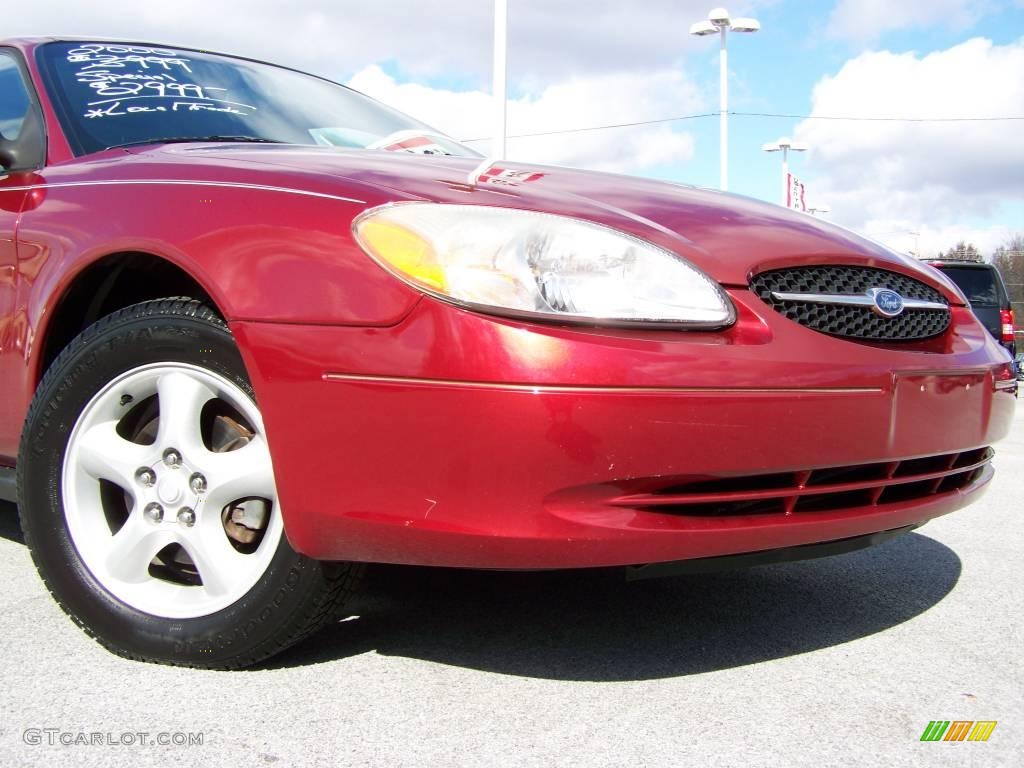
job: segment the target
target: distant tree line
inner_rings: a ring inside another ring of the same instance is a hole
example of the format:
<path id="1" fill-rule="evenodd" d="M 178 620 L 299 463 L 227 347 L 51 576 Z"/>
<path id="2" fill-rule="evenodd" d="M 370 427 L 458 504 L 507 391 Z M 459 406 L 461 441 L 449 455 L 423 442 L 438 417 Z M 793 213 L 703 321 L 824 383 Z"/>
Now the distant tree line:
<path id="1" fill-rule="evenodd" d="M 983 262 L 983 256 L 975 245 L 961 241 L 947 251 L 939 251 L 938 255 L 938 259 L 950 259 Z"/>

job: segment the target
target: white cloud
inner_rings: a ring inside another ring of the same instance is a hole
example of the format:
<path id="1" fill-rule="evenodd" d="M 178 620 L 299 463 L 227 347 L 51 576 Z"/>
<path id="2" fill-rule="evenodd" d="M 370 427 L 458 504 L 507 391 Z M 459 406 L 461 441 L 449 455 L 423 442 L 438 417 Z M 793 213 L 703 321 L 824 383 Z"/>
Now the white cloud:
<path id="1" fill-rule="evenodd" d="M 537 95 L 509 100 L 509 134 L 519 134 L 664 117 L 665 102 L 684 112 L 703 108 L 698 90 L 680 71 L 668 70 L 654 73 L 618 73 L 575 78 L 546 87 Z M 618 172 L 633 172 L 669 163 L 684 162 L 692 157 L 694 145 L 692 135 L 672 129 L 668 124 L 633 128 L 515 139 L 509 142 L 509 157 L 516 159 Z M 413 83 L 400 83 L 374 65 L 357 73 L 348 84 L 381 101 L 406 112 L 457 138 L 487 137 L 493 133 L 491 97 L 483 91 L 455 91 L 436 89 Z M 486 151 L 489 141 L 472 144 L 481 151 Z"/>
<path id="2" fill-rule="evenodd" d="M 815 200 L 829 203 L 838 222 L 864 229 L 870 223 L 905 222 L 904 229 L 917 229 L 926 224 L 934 229 L 981 220 L 996 214 L 1002 204 L 1024 201 L 1024 143 L 1020 139 L 1024 121 L 956 122 L 933 123 L 806 120 L 798 125 L 794 137 L 811 145 L 804 171 Z M 1024 116 L 1024 41 L 1001 47 L 979 38 L 922 57 L 913 53 L 869 52 L 848 61 L 835 76 L 822 79 L 813 90 L 813 116 L 903 117 Z"/>
<path id="3" fill-rule="evenodd" d="M 868 41 L 877 39 L 885 32 L 907 28 L 941 26 L 953 29 L 967 29 L 980 18 L 997 8 L 999 4 L 992 0 L 839 0 L 828 20 L 826 31 L 829 36 L 857 41 Z"/>

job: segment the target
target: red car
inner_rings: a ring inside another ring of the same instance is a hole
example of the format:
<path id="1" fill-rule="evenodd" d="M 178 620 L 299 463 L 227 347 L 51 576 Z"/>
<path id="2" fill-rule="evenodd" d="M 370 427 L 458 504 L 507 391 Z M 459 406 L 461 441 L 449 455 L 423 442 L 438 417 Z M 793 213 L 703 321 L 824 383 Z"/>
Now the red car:
<path id="1" fill-rule="evenodd" d="M 364 561 L 507 570 L 630 565 L 634 576 L 689 566 L 697 570 L 847 551 L 901 533 L 977 499 L 992 478 L 991 445 L 1008 431 L 1017 393 L 1008 358 L 942 275 L 837 227 L 754 200 L 641 179 L 511 163 L 489 164 L 458 143 L 347 88 L 282 67 L 177 47 L 57 39 L 9 40 L 0 47 L 0 486 L 18 502 L 25 537 L 46 586 L 73 619 L 108 648 L 127 657 L 194 666 L 235 667 L 257 662 L 304 637 L 335 615 Z"/>

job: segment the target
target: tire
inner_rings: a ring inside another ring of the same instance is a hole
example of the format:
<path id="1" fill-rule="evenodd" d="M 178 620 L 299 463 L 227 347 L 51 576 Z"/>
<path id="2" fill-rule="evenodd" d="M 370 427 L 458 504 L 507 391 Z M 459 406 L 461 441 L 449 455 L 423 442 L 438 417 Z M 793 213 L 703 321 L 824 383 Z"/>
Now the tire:
<path id="1" fill-rule="evenodd" d="M 90 326 L 63 351 L 42 379 L 26 419 L 18 461 L 19 510 L 25 539 L 43 581 L 65 612 L 87 633 L 117 655 L 150 662 L 209 668 L 238 668 L 258 663 L 308 636 L 335 615 L 354 588 L 361 570 L 356 564 L 321 563 L 294 552 L 285 538 L 263 423 L 240 354 L 224 321 L 200 302 L 182 298 L 144 302 L 113 313 Z"/>

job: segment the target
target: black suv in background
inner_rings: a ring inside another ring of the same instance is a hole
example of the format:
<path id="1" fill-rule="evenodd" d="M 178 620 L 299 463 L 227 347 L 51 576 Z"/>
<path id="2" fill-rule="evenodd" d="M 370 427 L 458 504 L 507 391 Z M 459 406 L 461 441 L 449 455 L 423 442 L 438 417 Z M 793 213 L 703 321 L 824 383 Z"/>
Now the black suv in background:
<path id="1" fill-rule="evenodd" d="M 1014 337 L 1014 312 L 1004 282 L 999 272 L 992 264 L 970 261 L 950 260 L 930 260 L 926 263 L 940 270 L 960 288 L 970 303 L 973 312 L 998 341 L 1008 350 L 1012 358 L 1016 357 Z"/>

